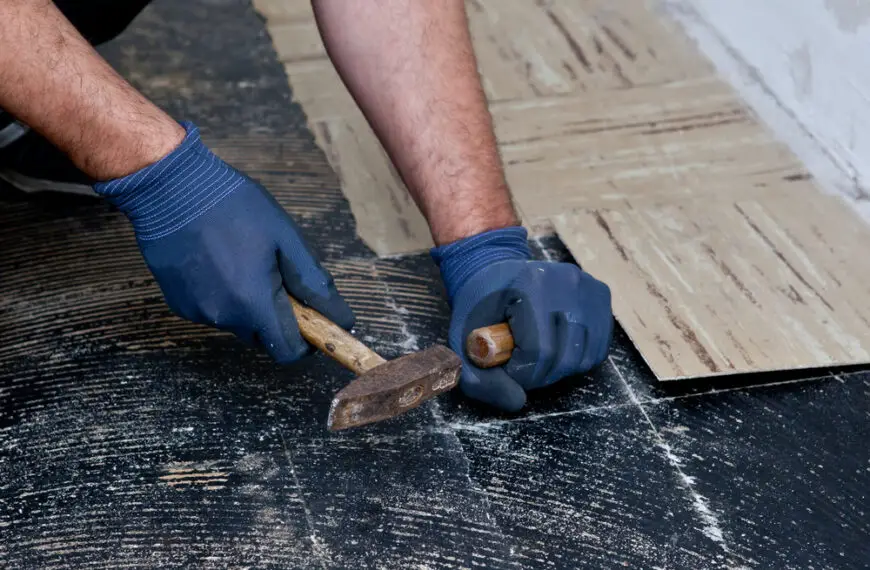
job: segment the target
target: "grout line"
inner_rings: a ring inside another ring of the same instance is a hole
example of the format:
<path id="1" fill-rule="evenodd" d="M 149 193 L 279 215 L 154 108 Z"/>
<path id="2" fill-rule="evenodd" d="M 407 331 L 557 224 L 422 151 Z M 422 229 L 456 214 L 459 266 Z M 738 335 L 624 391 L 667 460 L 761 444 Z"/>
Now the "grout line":
<path id="1" fill-rule="evenodd" d="M 464 465 L 464 474 L 472 493 L 482 498 L 485 508 L 485 516 L 487 521 L 500 536 L 504 545 L 507 537 L 492 513 L 491 503 L 487 494 L 471 477 L 469 460 L 463 444 L 455 432 L 444 418 L 437 399 L 432 399 L 428 406 L 430 413 L 435 421 L 435 425 L 432 431 L 445 435 L 458 449 L 459 454 Z M 419 336 L 411 333 L 406 320 L 402 318 L 408 311 L 398 306 L 389 284 L 380 275 L 376 266 L 373 266 L 373 273 L 378 282 L 382 284 L 384 288 L 387 306 L 393 311 L 400 326 L 401 347 L 406 350 L 419 350 L 418 344 Z M 515 549 L 511 546 L 508 550 L 507 554 L 512 557 Z"/>
<path id="2" fill-rule="evenodd" d="M 515 549 L 513 545 L 506 544 L 508 537 L 492 513 L 492 504 L 486 491 L 471 477 L 470 468 L 470 464 L 464 445 L 457 435 L 451 424 L 446 422 L 441 411 L 439 402 L 436 400 L 432 400 L 429 407 L 431 414 L 436 422 L 436 430 L 440 433 L 446 435 L 455 443 L 464 464 L 465 477 L 472 492 L 482 498 L 486 510 L 485 515 L 487 520 L 503 539 L 502 543 L 507 547 L 507 554 L 512 557 L 515 556 Z"/>
<path id="3" fill-rule="evenodd" d="M 453 422 L 446 425 L 452 429 L 459 430 L 471 431 L 478 430 L 484 430 L 510 424 L 530 422 L 534 422 L 556 417 L 571 416 L 575 415 L 620 409 L 632 406 L 634 404 L 628 403 L 617 404 L 598 406 L 592 406 L 580 409 L 532 415 L 509 419 L 470 423 L 462 422 Z"/>
<path id="4" fill-rule="evenodd" d="M 516 418 L 483 422 L 454 422 L 447 424 L 451 429 L 471 431 L 477 429 L 485 430 L 491 428 L 495 428 L 508 424 L 540 421 L 555 417 L 560 417 L 620 409 L 632 406 L 633 402 L 598 406 L 592 406 L 579 409 L 565 411 L 531 415 Z M 756 389 L 806 383 L 833 378 L 843 383 L 848 380 L 839 375 L 831 373 L 829 375 L 759 384 L 720 389 L 715 389 L 703 392 L 642 400 L 635 395 L 639 402 L 644 405 L 655 405 L 706 396 L 722 394 L 738 391 L 751 391 Z M 618 372 L 621 380 L 623 376 L 612 360 L 612 357 L 607 357 L 611 364 Z"/>
<path id="5" fill-rule="evenodd" d="M 658 398 L 654 398 L 642 401 L 643 404 L 656 404 L 681 400 L 704 396 L 721 394 L 744 390 L 749 391 L 762 388 L 775 387 L 814 382 L 831 378 L 837 376 L 830 373 L 823 376 L 818 376 L 773 382 L 762 384 L 757 384 L 719 389 L 713 389 L 703 392 Z"/>
<path id="6" fill-rule="evenodd" d="M 554 261 L 554 258 L 543 243 L 542 238 L 539 236 L 533 238 L 534 243 L 538 246 L 543 255 L 545 260 L 549 262 Z"/>
<path id="7" fill-rule="evenodd" d="M 701 531 L 705 536 L 719 545 L 726 554 L 732 557 L 733 553 L 726 540 L 725 532 L 718 516 L 710 507 L 709 500 L 698 492 L 695 485 L 695 478 L 687 475 L 682 468 L 683 461 L 674 454 L 673 450 L 663 437 L 651 419 L 643 405 L 621 371 L 609 356 L 608 362 L 614 369 L 631 401 L 640 411 L 652 431 L 656 441 L 656 445 L 662 450 L 668 462 L 676 472 L 683 486 L 688 492 L 691 498 L 693 509 L 704 525 Z"/>
<path id="8" fill-rule="evenodd" d="M 303 489 L 295 467 L 295 463 L 282 432 L 278 431 L 284 450 L 284 454 L 289 464 L 291 473 L 305 514 L 306 523 L 310 533 L 309 537 L 312 543 L 312 549 L 314 557 L 318 560 L 320 566 L 323 570 L 327 570 L 327 559 L 325 554 L 327 548 L 317 535 L 312 513 L 305 498 Z"/>
<path id="9" fill-rule="evenodd" d="M 376 280 L 384 288 L 385 305 L 394 313 L 394 321 L 399 327 L 399 334 L 403 337 L 401 341 L 398 345 L 405 354 L 419 350 L 419 335 L 413 334 L 410 329 L 408 321 L 405 317 L 409 314 L 408 310 L 404 307 L 400 307 L 396 301 L 396 297 L 389 283 L 381 274 L 377 264 L 372 264 L 372 273 Z"/>

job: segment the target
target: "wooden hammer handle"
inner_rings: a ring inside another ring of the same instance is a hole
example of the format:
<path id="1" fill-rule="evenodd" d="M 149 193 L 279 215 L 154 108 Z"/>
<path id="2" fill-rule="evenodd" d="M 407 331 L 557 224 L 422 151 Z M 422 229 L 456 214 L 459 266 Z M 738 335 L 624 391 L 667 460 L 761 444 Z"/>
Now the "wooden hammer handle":
<path id="1" fill-rule="evenodd" d="M 321 351 L 358 375 L 360 375 L 387 361 L 355 338 L 351 334 L 316 311 L 299 303 L 294 298 L 289 297 L 303 338 Z"/>
<path id="2" fill-rule="evenodd" d="M 510 359 L 514 346 L 514 341 L 508 323 L 502 323 L 476 329 L 469 334 L 466 340 L 466 351 L 470 360 L 477 366 L 481 368 L 490 368 L 504 364 Z"/>

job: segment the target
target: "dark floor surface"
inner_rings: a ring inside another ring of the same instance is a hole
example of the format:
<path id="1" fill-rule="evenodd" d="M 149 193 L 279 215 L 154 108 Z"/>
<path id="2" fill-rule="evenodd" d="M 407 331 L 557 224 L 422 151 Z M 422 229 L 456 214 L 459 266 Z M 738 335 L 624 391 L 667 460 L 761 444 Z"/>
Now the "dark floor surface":
<path id="1" fill-rule="evenodd" d="M 321 357 L 284 370 L 225 336 L 171 317 L 140 258 L 125 220 L 102 203 L 51 199 L 25 203 L 11 197 L 0 204 L 0 566 L 11 569 L 76 568 L 746 568 L 870 568 L 870 373 L 853 370 L 751 376 L 712 383 L 657 385 L 630 344 L 620 334 L 608 362 L 590 377 L 573 379 L 534 397 L 527 410 L 515 417 L 497 416 L 452 394 L 387 424 L 331 435 L 324 426 L 329 400 L 351 375 Z M 444 340 L 448 314 L 435 268 L 425 255 L 378 261 L 355 236 L 352 217 L 333 174 L 308 133 L 259 19 L 245 0 L 156 1 L 105 54 L 120 71 L 176 117 L 197 121 L 219 154 L 264 182 L 299 219 L 359 314 L 358 334 L 389 357 Z M 534 244 L 540 257 L 564 257 L 557 241 Z"/>

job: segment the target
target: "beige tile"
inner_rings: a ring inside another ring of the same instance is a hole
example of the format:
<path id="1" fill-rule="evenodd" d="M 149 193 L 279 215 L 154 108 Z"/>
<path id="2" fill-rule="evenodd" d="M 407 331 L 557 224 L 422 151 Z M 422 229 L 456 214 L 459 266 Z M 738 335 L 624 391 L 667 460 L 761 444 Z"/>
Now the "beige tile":
<path id="1" fill-rule="evenodd" d="M 635 201 L 662 197 L 753 195 L 757 190 L 805 178 L 804 168 L 784 146 L 776 141 L 747 114 L 739 100 L 717 80 L 709 78 L 616 91 L 493 104 L 493 113 L 509 181 L 517 203 L 525 218 L 533 223 L 572 207 L 602 205 L 627 200 Z"/>
<path id="2" fill-rule="evenodd" d="M 543 97 L 524 100 L 497 102 L 490 105 L 500 143 L 504 146 L 548 138 L 615 132 L 641 133 L 656 128 L 680 128 L 690 118 L 695 117 L 709 121 L 721 119 L 723 113 L 743 112 L 743 105 L 730 88 L 716 77 L 707 76 L 696 79 L 628 89 L 599 91 L 567 96 Z"/>
<path id="3" fill-rule="evenodd" d="M 285 70 L 292 89 L 294 100 L 301 104 L 310 123 L 338 117 L 350 117 L 355 119 L 362 116 L 361 112 L 350 94 L 344 85 L 331 62 L 327 59 L 316 59 L 318 60 L 301 61 L 285 64 Z"/>
<path id="4" fill-rule="evenodd" d="M 287 63 L 315 59 L 323 59 L 327 57 L 324 46 L 315 22 L 311 21 L 297 21 L 279 22 L 267 26 L 280 61 Z"/>
<path id="5" fill-rule="evenodd" d="M 535 92 L 527 77 L 526 64 L 504 39 L 504 35 L 495 23 L 490 21 L 480 5 L 469 1 L 467 10 L 470 28 L 482 84 L 490 101 L 521 99 L 535 97 Z"/>
<path id="6" fill-rule="evenodd" d="M 253 0 L 253 7 L 271 24 L 299 20 L 313 20 L 314 16 L 310 0 Z"/>
<path id="7" fill-rule="evenodd" d="M 315 132 L 340 180 L 344 192 L 348 199 L 357 224 L 357 232 L 367 245 L 380 255 L 416 252 L 428 249 L 433 245 L 427 224 L 368 124 L 361 120 L 355 121 L 338 119 L 315 124 Z"/>
<path id="8" fill-rule="evenodd" d="M 572 48 L 569 41 L 552 22 L 545 9 L 533 1 L 468 0 L 468 11 L 472 18 L 485 18 L 490 24 L 490 39 L 500 51 L 521 62 L 527 81 L 536 95 L 548 95 L 573 92 L 578 86 L 579 77 L 583 74 L 583 63 Z"/>
<path id="9" fill-rule="evenodd" d="M 555 17 L 562 21 L 579 43 L 585 41 L 594 68 L 610 70 L 625 79 L 630 85 L 661 83 L 706 76 L 713 72 L 712 66 L 686 39 L 676 24 L 656 14 L 650 7 L 653 3 L 649 0 L 550 0 L 547 4 Z"/>
<path id="10" fill-rule="evenodd" d="M 627 87 L 707 76 L 712 72 L 711 66 L 683 39 L 679 31 L 649 11 L 645 2 L 638 0 L 607 2 L 599 0 L 563 0 L 506 2 L 498 0 L 468 0 L 467 9 L 484 80 L 491 100 L 529 98 L 528 94 L 516 90 L 531 88 L 533 96 L 542 96 Z"/>
<path id="11" fill-rule="evenodd" d="M 659 379 L 665 379 L 870 362 L 870 308 L 865 301 L 870 291 L 870 265 L 854 244 L 870 241 L 870 230 L 836 198 L 823 195 L 809 184 L 799 184 L 787 191 L 768 191 L 753 199 L 705 199 L 669 200 L 636 206 L 629 201 L 606 208 L 579 209 L 553 218 L 559 235 L 586 270 L 610 284 L 614 294 L 614 313 Z"/>

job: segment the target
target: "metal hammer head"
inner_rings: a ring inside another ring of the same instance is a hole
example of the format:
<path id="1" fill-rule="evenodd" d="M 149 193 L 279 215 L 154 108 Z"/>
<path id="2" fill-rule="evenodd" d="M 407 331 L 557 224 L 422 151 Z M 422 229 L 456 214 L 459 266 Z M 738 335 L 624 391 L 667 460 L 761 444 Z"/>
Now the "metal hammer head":
<path id="1" fill-rule="evenodd" d="M 336 394 L 332 402 L 328 419 L 328 428 L 333 431 L 369 424 L 396 416 L 418 406 L 427 400 L 451 389 L 458 384 L 461 360 L 454 352 L 443 346 L 435 346 L 425 350 L 386 362 L 361 375 Z"/>

